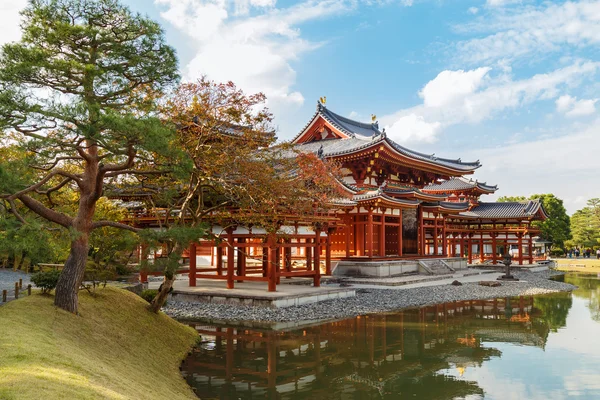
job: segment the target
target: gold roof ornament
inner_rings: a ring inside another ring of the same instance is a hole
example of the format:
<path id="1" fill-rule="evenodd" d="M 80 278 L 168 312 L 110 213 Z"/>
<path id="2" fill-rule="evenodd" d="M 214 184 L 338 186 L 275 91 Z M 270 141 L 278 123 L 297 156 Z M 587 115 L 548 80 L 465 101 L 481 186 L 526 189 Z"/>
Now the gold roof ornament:
<path id="1" fill-rule="evenodd" d="M 322 105 L 325 105 L 326 103 L 326 96 L 321 96 L 319 100 Z"/>
<path id="2" fill-rule="evenodd" d="M 371 114 L 371 118 L 372 122 L 376 122 L 377 118 L 378 117 L 374 114 Z"/>

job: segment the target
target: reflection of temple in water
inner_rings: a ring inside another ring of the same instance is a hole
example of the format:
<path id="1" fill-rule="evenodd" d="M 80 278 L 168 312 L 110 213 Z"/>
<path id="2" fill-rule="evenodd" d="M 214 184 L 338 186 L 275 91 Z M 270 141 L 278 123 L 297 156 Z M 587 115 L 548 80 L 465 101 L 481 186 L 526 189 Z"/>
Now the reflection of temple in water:
<path id="1" fill-rule="evenodd" d="M 454 369 L 460 372 L 467 368 L 481 365 L 484 361 L 501 356 L 501 352 L 485 342 L 507 342 L 543 347 L 548 334 L 547 326 L 536 322 L 537 310 L 533 308 L 533 296 L 520 298 L 453 302 L 440 305 L 408 310 L 394 314 L 365 316 L 290 332 L 262 331 L 239 328 L 194 325 L 202 337 L 202 343 L 184 363 L 182 369 L 187 380 L 201 398 L 243 399 L 258 398 L 354 398 L 353 393 L 360 392 L 360 398 L 396 397 L 402 393 L 419 398 L 435 399 L 483 393 L 476 383 L 441 374 L 443 370 Z"/>

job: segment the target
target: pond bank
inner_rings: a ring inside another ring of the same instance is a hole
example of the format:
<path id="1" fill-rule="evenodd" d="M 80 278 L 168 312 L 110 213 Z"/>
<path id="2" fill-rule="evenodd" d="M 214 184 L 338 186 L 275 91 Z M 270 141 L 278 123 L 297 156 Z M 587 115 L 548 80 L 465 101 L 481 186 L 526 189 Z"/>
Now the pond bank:
<path id="1" fill-rule="evenodd" d="M 196 320 L 208 322 L 247 325 L 270 323 L 290 323 L 299 325 L 319 321 L 348 318 L 360 315 L 393 311 L 406 308 L 464 300 L 487 299 L 525 295 L 532 295 L 575 290 L 575 286 L 548 279 L 553 275 L 562 275 L 553 271 L 532 272 L 520 271 L 513 274 L 522 280 L 518 282 L 503 282 L 501 287 L 486 287 L 473 283 L 466 283 L 461 286 L 444 285 L 421 287 L 389 289 L 361 289 L 358 285 L 356 297 L 332 300 L 311 304 L 282 308 L 264 308 L 225 304 L 170 302 L 162 309 L 171 317 L 183 320 Z M 480 280 L 487 280 L 484 275 Z"/>
<path id="2" fill-rule="evenodd" d="M 97 291 L 94 297 L 81 290 L 79 297 L 79 316 L 68 313 L 53 306 L 53 296 L 37 294 L 10 302 L 0 308 L 0 325 L 2 332 L 0 341 L 0 399 L 52 399 L 56 398 L 75 399 L 83 398 L 138 399 L 192 399 L 196 397 L 179 373 L 180 362 L 196 342 L 197 334 L 194 330 L 162 314 L 153 314 L 146 310 L 147 303 L 135 294 L 118 288 L 106 287 Z"/>

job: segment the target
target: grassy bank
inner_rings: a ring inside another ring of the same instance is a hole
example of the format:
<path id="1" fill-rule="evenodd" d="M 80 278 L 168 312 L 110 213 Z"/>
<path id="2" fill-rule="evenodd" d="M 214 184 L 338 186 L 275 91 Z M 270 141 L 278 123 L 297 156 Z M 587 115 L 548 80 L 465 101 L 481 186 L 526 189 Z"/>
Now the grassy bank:
<path id="1" fill-rule="evenodd" d="M 196 398 L 180 375 L 178 368 L 181 360 L 195 342 L 197 335 L 195 331 L 165 316 L 152 314 L 144 309 L 147 303 L 136 295 L 121 289 L 107 287 L 98 291 L 95 297 L 80 291 L 80 316 L 76 316 L 55 308 L 51 296 L 35 295 L 8 303 L 0 308 L 0 399 L 96 399 L 100 398 L 119 399 L 187 399 Z"/>
<path id="2" fill-rule="evenodd" d="M 581 258 L 577 259 L 574 258 L 570 259 L 568 258 L 556 259 L 557 265 L 557 269 L 563 271 L 572 272 L 593 273 L 595 274 L 600 273 L 600 260 L 596 259 L 594 254 L 594 258 L 586 259 Z"/>

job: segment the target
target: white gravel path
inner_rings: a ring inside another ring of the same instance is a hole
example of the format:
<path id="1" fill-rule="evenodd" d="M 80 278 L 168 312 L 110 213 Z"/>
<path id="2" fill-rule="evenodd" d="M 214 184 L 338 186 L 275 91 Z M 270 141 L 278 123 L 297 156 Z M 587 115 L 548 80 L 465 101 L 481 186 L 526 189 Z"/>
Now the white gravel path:
<path id="1" fill-rule="evenodd" d="M 504 282 L 498 287 L 488 287 L 477 285 L 479 280 L 493 280 L 496 276 L 485 275 L 479 276 L 477 281 L 467 282 L 460 286 L 453 286 L 447 283 L 433 285 L 429 282 L 425 285 L 408 285 L 392 289 L 376 287 L 362 288 L 357 285 L 357 297 L 340 299 L 299 306 L 275 309 L 225 304 L 201 303 L 189 303 L 170 301 L 162 310 L 174 318 L 190 320 L 217 320 L 231 322 L 284 322 L 349 318 L 359 315 L 382 312 L 389 312 L 405 308 L 464 300 L 488 299 L 526 295 L 534 295 L 573 290 L 577 288 L 572 285 L 547 279 L 552 275 L 558 274 L 552 271 L 534 272 L 517 272 L 513 274 L 522 280 L 518 282 Z"/>

